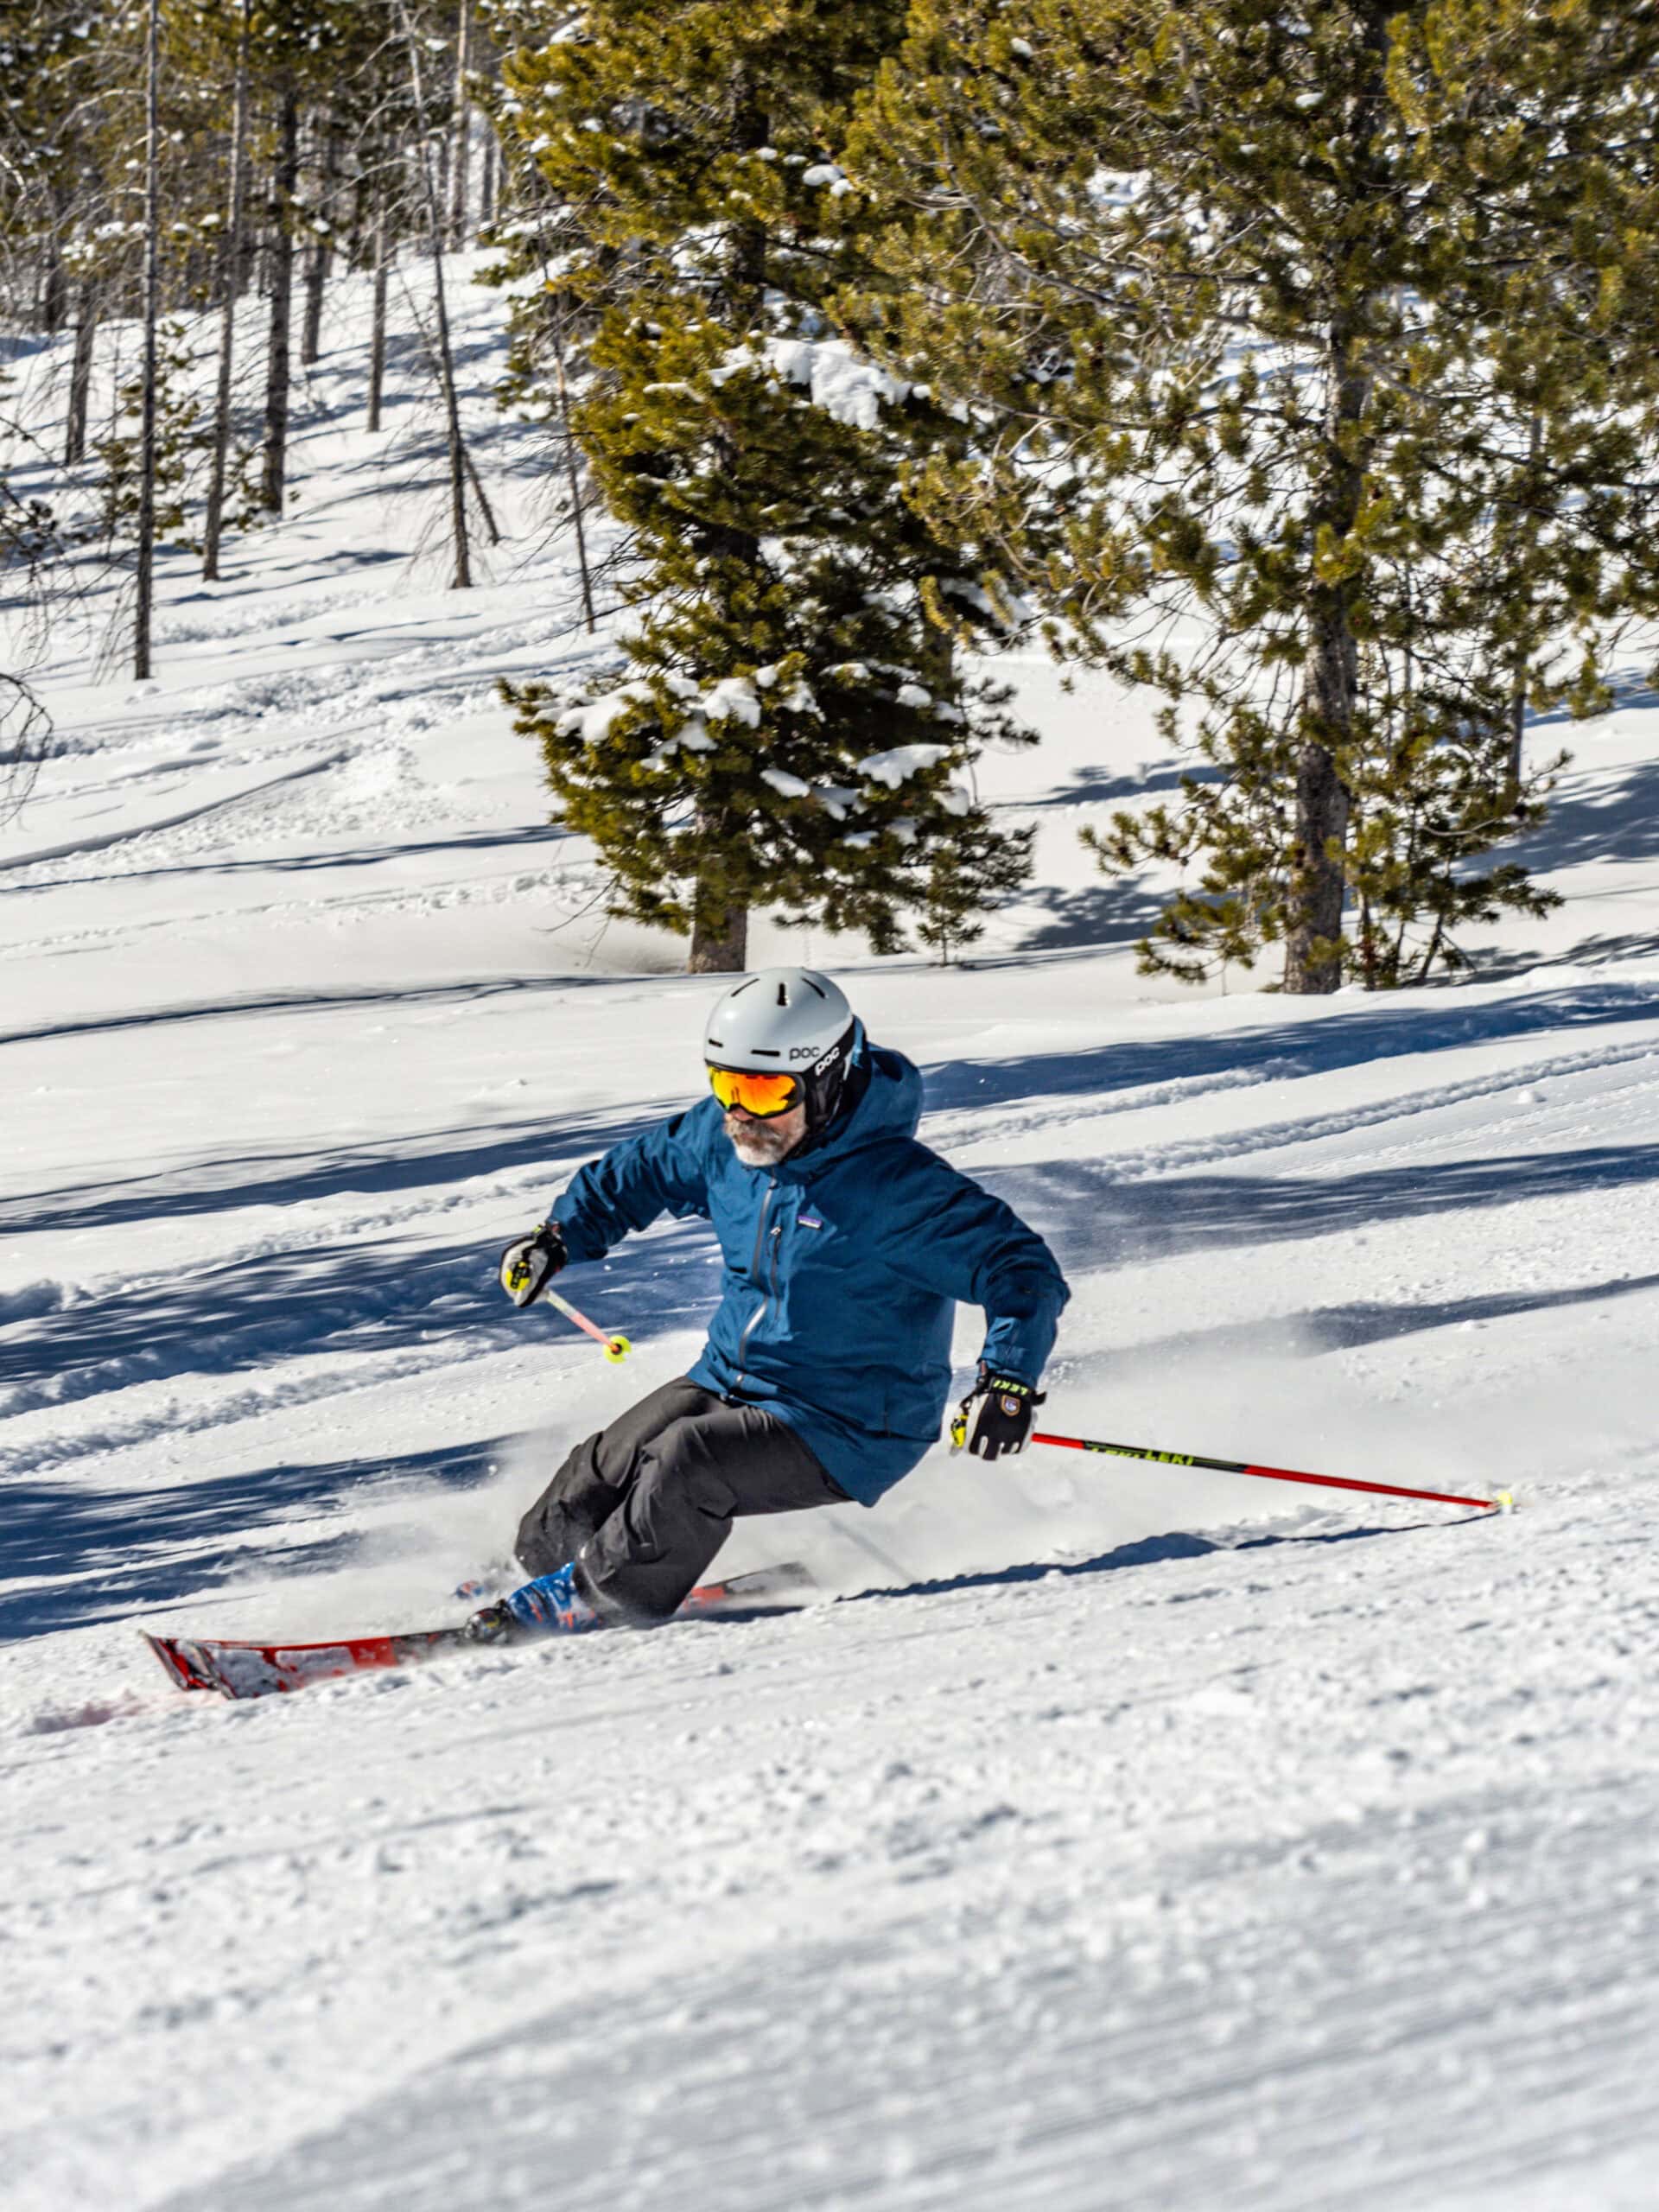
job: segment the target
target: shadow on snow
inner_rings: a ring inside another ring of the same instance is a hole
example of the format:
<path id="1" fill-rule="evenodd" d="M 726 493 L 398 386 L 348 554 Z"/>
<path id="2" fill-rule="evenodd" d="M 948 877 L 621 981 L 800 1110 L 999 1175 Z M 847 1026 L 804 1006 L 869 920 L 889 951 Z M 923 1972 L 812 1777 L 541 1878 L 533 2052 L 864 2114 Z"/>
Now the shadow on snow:
<path id="1" fill-rule="evenodd" d="M 1454 1326 L 1474 1326 L 1525 1313 L 1555 1310 L 1659 1289 L 1659 1272 L 1558 1289 L 1478 1295 L 1458 1300 L 1395 1306 L 1364 1301 L 1183 1332 L 1138 1343 L 1124 1355 L 1137 1365 L 1189 1360 L 1197 1351 L 1210 1358 L 1234 1349 L 1264 1357 L 1307 1357 L 1391 1341 L 1412 1334 Z"/>
<path id="2" fill-rule="evenodd" d="M 522 1344 L 526 1325 L 576 1344 L 574 1331 L 549 1307 L 520 1318 L 502 1300 L 496 1277 L 496 1252 L 471 1243 L 424 1249 L 349 1239 L 309 1249 L 270 1254 L 125 1288 L 94 1301 L 64 1306 L 13 1323 L 0 1347 L 0 1382 L 10 1389 L 4 1409 L 14 1415 L 156 1381 L 252 1370 L 300 1355 L 381 1354 L 440 1343 L 442 1364 L 457 1357 L 456 1337 L 467 1332 L 468 1353 L 480 1355 Z M 607 1265 L 582 1270 L 579 1296 L 601 1323 L 625 1330 L 681 1325 L 706 1313 L 714 1285 L 712 1242 L 702 1231 L 678 1229 L 626 1249 Z M 696 1289 L 681 1269 L 696 1268 Z"/>
<path id="3" fill-rule="evenodd" d="M 1451 992 L 1430 1007 L 1368 1001 L 1357 1008 L 1209 1034 L 1127 1039 L 1091 1051 L 949 1062 L 926 1070 L 929 1111 L 951 1111 L 1023 1100 L 1126 1090 L 1198 1077 L 1255 1071 L 1265 1076 L 1315 1075 L 1409 1054 L 1423 1054 L 1553 1031 L 1572 1033 L 1649 1018 L 1659 1010 L 1659 993 L 1650 984 L 1596 981 L 1484 1004 Z M 1017 955 L 1002 961 L 993 956 L 970 961 L 974 969 L 1026 964 Z"/>
<path id="4" fill-rule="evenodd" d="M 289 1206 L 350 1192 L 378 1195 L 421 1190 L 599 1154 L 678 1109 L 666 1102 L 625 1119 L 598 1114 L 560 1123 L 544 1119 L 453 1132 L 429 1149 L 398 1152 L 389 1145 L 355 1147 L 328 1154 L 241 1154 L 204 1162 L 189 1171 L 162 1171 L 102 1185 L 67 1185 L 0 1204 L 0 1230 L 21 1235 L 71 1223 L 76 1229 L 115 1227 L 128 1223 L 232 1211 L 246 1206 Z"/>
<path id="5" fill-rule="evenodd" d="M 1181 1173 L 1142 1183 L 1122 1182 L 1084 1162 L 1066 1160 L 988 1173 L 982 1179 L 1049 1238 L 1063 1266 L 1100 1268 L 1208 1250 L 1223 1250 L 1364 1230 L 1380 1224 L 1592 1192 L 1606 1194 L 1659 1181 L 1659 1145 L 1584 1147 L 1566 1152 L 1433 1162 L 1332 1178 Z M 1555 1302 L 1546 1289 L 1522 1304 Z"/>

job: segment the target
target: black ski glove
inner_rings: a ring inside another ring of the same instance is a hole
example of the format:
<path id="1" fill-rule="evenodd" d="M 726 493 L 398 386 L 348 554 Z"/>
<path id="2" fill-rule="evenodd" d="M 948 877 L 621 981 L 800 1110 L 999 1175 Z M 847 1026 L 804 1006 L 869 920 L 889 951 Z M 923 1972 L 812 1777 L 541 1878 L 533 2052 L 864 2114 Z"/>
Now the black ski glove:
<path id="1" fill-rule="evenodd" d="M 962 1401 L 950 1433 L 954 1447 L 993 1461 L 1001 1453 L 1018 1453 L 1025 1449 L 1032 1431 L 1037 1407 L 1045 1402 L 1045 1395 L 1019 1377 L 990 1373 L 982 1362 L 975 1390 Z"/>
<path id="2" fill-rule="evenodd" d="M 557 1224 L 550 1222 L 540 1226 L 534 1233 L 509 1245 L 501 1255 L 499 1273 L 502 1288 L 516 1306 L 522 1308 L 532 1303 L 568 1262 L 569 1255 Z"/>

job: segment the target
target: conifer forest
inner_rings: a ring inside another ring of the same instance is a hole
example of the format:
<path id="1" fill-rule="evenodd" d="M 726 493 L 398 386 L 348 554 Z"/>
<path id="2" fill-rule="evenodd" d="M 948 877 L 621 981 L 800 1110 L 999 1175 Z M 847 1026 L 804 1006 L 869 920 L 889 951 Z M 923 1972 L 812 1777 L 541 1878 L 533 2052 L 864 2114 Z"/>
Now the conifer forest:
<path id="1" fill-rule="evenodd" d="M 1154 696 L 1179 768 L 1082 830 L 1105 893 L 1153 870 L 1161 890 L 1139 942 L 1142 969 L 1198 981 L 1237 969 L 1294 994 L 1385 990 L 1463 969 L 1479 925 L 1551 905 L 1516 848 L 1546 817 L 1576 719 L 1606 711 L 1659 609 L 1659 4 L 1563 0 L 0 0 L 0 582 L 17 620 L 0 684 L 0 804 L 20 808 L 55 738 L 30 655 L 67 606 L 97 601 L 107 675 L 149 679 L 166 595 L 284 530 L 293 496 L 292 427 L 335 287 L 372 285 L 359 362 L 362 425 L 379 427 L 392 334 L 431 423 L 435 534 L 454 593 L 505 556 L 491 460 L 465 432 L 457 398 L 455 301 L 478 283 L 503 295 L 509 333 L 498 405 L 532 435 L 545 525 L 570 545 L 586 626 L 612 641 L 579 680 L 508 678 L 517 729 L 541 752 L 551 811 L 601 855 L 609 912 L 674 933 L 692 970 L 741 969 L 758 912 L 950 961 L 1032 874 L 1031 836 L 982 798 L 977 764 L 1045 734 L 1014 709 L 995 655 L 1023 642 Z M 29 359 L 48 340 L 63 363 L 51 446 L 17 394 Z"/>

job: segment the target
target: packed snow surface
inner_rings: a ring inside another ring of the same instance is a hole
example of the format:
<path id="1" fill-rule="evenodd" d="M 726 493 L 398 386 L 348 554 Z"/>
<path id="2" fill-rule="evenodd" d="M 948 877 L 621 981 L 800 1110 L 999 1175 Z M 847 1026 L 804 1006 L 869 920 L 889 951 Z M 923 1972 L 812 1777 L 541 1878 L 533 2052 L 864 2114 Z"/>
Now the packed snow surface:
<path id="1" fill-rule="evenodd" d="M 959 969 L 760 925 L 753 954 L 832 964 L 873 1031 L 925 1068 L 928 1138 L 1050 1236 L 1074 1286 L 1042 1419 L 1057 1431 L 1485 1497 L 1516 1491 L 1510 1517 L 1046 1449 L 992 1469 L 938 1452 L 884 1504 L 743 1526 L 724 1564 L 805 1558 L 827 1594 L 804 1612 L 499 1650 L 238 1707 L 173 1692 L 135 1630 L 315 1637 L 449 1621 L 567 1446 L 692 1358 L 715 1277 L 709 1236 L 672 1224 L 568 1279 L 569 1295 L 636 1347 L 620 1370 L 546 1309 L 514 1315 L 494 1289 L 495 1256 L 581 1161 L 693 1097 L 708 992 L 667 941 L 607 920 L 594 855 L 548 823 L 537 762 L 493 687 L 613 665 L 583 630 L 535 437 L 493 416 L 498 307 L 475 295 L 459 318 L 470 427 L 510 531 L 474 593 L 443 590 L 435 410 L 407 347 L 386 439 L 360 433 L 362 302 L 348 294 L 297 421 L 298 501 L 210 588 L 168 557 L 155 682 L 99 675 L 100 598 L 61 613 L 43 668 L 65 747 L 0 843 L 5 977 L 0 1280 L 0 1964 L 4 1996 L 0 2205 L 95 2212 L 1631 2212 L 1659 2203 L 1659 1643 L 1653 1344 L 1659 1305 L 1659 721 L 1649 694 L 1570 735 L 1578 758 L 1533 855 L 1568 904 L 1487 947 L 1475 982 L 1378 999 L 1174 995 L 1133 972 L 1156 889 L 1093 876 L 1076 830 L 1173 774 L 1143 702 L 1015 654 L 1001 664 L 1045 744 L 986 763 L 982 788 L 1038 833 L 1039 878 Z M 22 363 L 24 404 L 54 389 L 50 353 Z"/>

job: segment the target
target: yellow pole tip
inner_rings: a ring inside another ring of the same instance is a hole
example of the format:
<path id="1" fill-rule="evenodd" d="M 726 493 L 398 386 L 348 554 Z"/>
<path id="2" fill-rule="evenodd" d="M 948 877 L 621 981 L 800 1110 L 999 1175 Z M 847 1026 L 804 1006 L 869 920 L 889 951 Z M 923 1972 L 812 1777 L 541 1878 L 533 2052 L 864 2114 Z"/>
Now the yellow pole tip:
<path id="1" fill-rule="evenodd" d="M 613 1363 L 619 1363 L 627 1357 L 632 1349 L 630 1340 L 620 1335 L 611 1337 L 605 1347 L 605 1355 L 607 1360 Z"/>
<path id="2" fill-rule="evenodd" d="M 1515 1500 L 1512 1493 L 1507 1491 L 1497 1493 L 1494 1503 L 1499 1511 L 1508 1514 L 1515 1510 Z"/>

